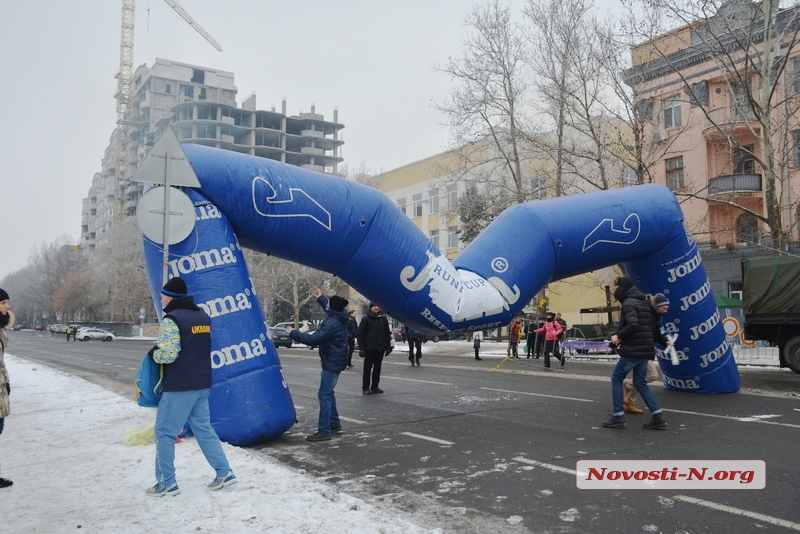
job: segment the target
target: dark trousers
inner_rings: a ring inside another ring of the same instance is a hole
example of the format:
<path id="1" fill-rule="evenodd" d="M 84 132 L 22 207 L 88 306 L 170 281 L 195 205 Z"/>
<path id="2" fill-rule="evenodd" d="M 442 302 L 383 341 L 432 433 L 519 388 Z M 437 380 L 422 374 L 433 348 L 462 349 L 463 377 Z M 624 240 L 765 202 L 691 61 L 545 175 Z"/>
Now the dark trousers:
<path id="1" fill-rule="evenodd" d="M 375 351 L 366 351 L 364 361 L 364 367 L 362 377 L 362 390 L 372 389 L 373 391 L 378 389 L 380 379 L 381 367 L 384 354 L 383 352 Z"/>
<path id="2" fill-rule="evenodd" d="M 349 339 L 348 342 L 348 362 L 347 366 L 352 368 L 352 356 L 354 351 L 355 343 L 355 339 Z"/>
<path id="3" fill-rule="evenodd" d="M 409 361 L 414 362 L 414 354 L 416 349 L 416 362 L 420 361 L 422 354 L 422 338 L 408 338 L 409 350 Z"/>
<path id="4" fill-rule="evenodd" d="M 559 353 L 558 344 L 558 340 L 546 340 L 544 344 L 544 367 L 549 368 L 550 366 L 550 354 L 552 353 L 558 361 L 559 360 L 563 365 L 564 359 Z"/>

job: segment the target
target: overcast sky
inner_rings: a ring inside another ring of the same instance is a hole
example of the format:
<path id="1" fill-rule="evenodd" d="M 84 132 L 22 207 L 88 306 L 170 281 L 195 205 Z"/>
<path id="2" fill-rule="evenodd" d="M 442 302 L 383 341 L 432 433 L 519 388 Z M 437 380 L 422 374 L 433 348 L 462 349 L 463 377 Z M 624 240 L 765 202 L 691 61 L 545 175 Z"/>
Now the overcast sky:
<path id="1" fill-rule="evenodd" d="M 364 162 L 374 171 L 389 170 L 439 153 L 448 147 L 448 131 L 439 126 L 440 117 L 432 108 L 433 100 L 441 100 L 452 86 L 447 76 L 431 68 L 458 54 L 465 30 L 462 23 L 474 0 L 180 0 L 181 5 L 224 49 L 219 53 L 162 0 L 138 0 L 136 10 L 134 69 L 144 63 L 151 67 L 157 57 L 235 73 L 238 104 L 255 91 L 258 109 L 279 109 L 285 96 L 288 114 L 310 111 L 311 104 L 329 121 L 338 107 L 344 143 L 342 155 L 353 168 Z M 30 250 L 65 233 L 79 243 L 82 204 L 116 123 L 115 92 L 119 57 L 121 2 L 109 0 L 0 0 L 0 70 L 3 82 L 0 86 L 1 146 L 0 193 L 3 228 L 0 240 L 0 278 L 26 265 Z M 620 0 L 606 0 L 603 4 L 617 4 Z"/>

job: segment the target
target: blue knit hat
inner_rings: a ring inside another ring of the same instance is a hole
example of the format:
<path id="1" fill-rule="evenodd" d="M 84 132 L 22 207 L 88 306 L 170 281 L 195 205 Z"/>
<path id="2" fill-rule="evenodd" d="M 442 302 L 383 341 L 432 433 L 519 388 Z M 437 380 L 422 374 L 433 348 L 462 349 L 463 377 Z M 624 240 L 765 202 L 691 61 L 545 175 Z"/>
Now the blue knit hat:
<path id="1" fill-rule="evenodd" d="M 182 278 L 178 277 L 174 277 L 166 283 L 160 293 L 170 296 L 175 297 L 183 297 L 188 296 L 188 292 L 187 287 L 185 282 Z"/>

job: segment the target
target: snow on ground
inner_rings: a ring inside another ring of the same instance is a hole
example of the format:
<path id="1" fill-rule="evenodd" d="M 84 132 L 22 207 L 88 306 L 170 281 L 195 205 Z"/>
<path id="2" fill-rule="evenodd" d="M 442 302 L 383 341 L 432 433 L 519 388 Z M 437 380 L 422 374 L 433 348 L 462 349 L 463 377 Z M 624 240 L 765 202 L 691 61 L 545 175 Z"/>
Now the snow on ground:
<path id="1" fill-rule="evenodd" d="M 368 532 L 385 533 L 442 533 L 438 530 L 427 530 L 408 521 L 400 511 L 380 509 L 302 473 L 241 448 L 222 444 L 240 483 L 213 493 L 206 486 L 215 476 L 192 438 L 176 445 L 176 466 L 181 495 L 155 498 L 145 495 L 144 489 L 154 484 L 154 445 L 123 446 L 123 433 L 126 429 L 151 427 L 156 413 L 82 379 L 8 354 L 5 358 L 12 385 L 12 414 L 6 418 L 4 431 L 0 438 L 0 476 L 15 481 L 12 487 L 1 489 L 2 513 L 0 524 L 4 533 L 111 532 L 115 533 L 170 532 L 302 533 L 307 532 L 346 533 Z"/>

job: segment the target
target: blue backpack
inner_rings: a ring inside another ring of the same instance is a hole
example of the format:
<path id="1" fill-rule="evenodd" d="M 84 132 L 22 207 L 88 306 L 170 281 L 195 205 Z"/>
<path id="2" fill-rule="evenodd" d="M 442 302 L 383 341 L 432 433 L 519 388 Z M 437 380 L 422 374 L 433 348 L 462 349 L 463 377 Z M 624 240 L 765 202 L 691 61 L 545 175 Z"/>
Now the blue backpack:
<path id="1" fill-rule="evenodd" d="M 145 356 L 138 370 L 134 384 L 137 396 L 137 404 L 144 407 L 158 407 L 163 388 L 163 365 L 155 363 L 149 351 Z"/>

